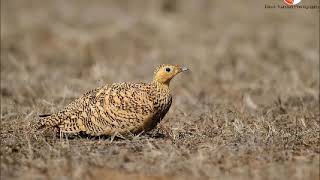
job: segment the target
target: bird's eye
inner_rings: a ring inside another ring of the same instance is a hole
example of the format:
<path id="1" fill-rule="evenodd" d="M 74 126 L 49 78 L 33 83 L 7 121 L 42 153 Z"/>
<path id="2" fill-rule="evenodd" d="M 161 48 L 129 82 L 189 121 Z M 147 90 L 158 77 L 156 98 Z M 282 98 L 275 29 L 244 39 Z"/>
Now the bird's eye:
<path id="1" fill-rule="evenodd" d="M 171 70 L 172 69 L 168 67 L 164 70 L 167 72 L 170 72 Z"/>

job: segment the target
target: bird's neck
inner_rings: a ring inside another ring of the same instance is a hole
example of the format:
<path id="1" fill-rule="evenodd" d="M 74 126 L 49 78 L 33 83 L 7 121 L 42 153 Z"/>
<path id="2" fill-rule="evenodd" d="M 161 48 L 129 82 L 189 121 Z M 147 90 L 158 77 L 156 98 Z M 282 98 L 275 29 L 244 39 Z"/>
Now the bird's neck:
<path id="1" fill-rule="evenodd" d="M 170 94 L 169 83 L 170 82 L 165 83 L 161 83 L 157 81 L 153 81 L 152 83 L 154 84 L 155 88 L 158 92 L 165 93 L 166 93 Z"/>

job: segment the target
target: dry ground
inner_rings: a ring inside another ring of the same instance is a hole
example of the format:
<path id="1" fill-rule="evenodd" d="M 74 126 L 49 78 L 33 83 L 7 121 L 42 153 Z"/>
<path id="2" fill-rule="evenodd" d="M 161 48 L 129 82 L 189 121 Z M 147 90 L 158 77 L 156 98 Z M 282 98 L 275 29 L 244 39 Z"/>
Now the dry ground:
<path id="1" fill-rule="evenodd" d="M 179 0 L 98 1 L 76 0 L 1 0 L 1 179 L 187 179 L 319 179 L 319 173 L 319 57 L 319 10 L 293 9 L 265 9 L 265 4 L 282 4 L 281 0 L 242 1 L 204 0 L 197 1 Z M 88 138 L 58 139 L 51 134 L 29 131 L 29 124 L 36 121 L 39 113 L 56 112 L 73 99 L 88 90 L 103 84 L 122 81 L 151 81 L 154 67 L 161 63 L 185 64 L 190 67 L 192 73 L 176 76 L 171 85 L 174 97 L 172 108 L 158 128 L 148 134 L 123 140 L 111 141 L 107 138 L 92 139 Z M 301 4 L 320 4 L 317 0 L 303 0 Z"/>

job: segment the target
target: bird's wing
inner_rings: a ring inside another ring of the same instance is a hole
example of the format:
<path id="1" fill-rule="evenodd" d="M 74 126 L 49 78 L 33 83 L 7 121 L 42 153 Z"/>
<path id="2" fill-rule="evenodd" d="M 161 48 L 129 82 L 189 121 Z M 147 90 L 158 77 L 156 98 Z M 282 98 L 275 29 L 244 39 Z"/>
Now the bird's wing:
<path id="1" fill-rule="evenodd" d="M 103 87 L 97 88 L 86 93 L 82 96 L 72 102 L 61 111 L 50 116 L 41 118 L 40 125 L 58 126 L 61 132 L 68 133 L 77 133 L 81 131 L 91 135 L 111 135 L 115 133 L 139 132 L 144 130 L 145 122 L 150 121 L 158 113 L 154 105 L 153 99 L 150 95 L 150 92 L 152 92 L 152 88 L 150 84 L 142 83 L 116 83 L 111 85 L 107 85 Z"/>
<path id="2" fill-rule="evenodd" d="M 149 84 L 139 83 L 117 83 L 112 85 L 96 89 L 89 92 L 66 107 L 64 111 L 64 120 L 60 129 L 64 132 L 69 132 L 73 133 L 75 132 L 84 131 L 88 134 L 95 135 L 111 135 L 117 132 L 121 133 L 132 132 L 138 132 L 143 130 L 143 126 L 145 121 L 153 118 L 156 113 L 152 99 L 149 94 L 151 88 Z"/>
<path id="3" fill-rule="evenodd" d="M 110 88 L 108 90 L 107 94 L 98 102 L 97 107 L 101 107 L 103 108 L 99 111 L 104 121 L 109 123 L 109 126 L 112 126 L 117 132 L 124 133 L 127 131 L 134 132 L 138 132 L 143 130 L 144 123 L 148 120 L 153 118 L 153 116 L 157 113 L 154 107 L 153 100 L 150 95 L 151 90 L 151 86 L 149 84 L 141 83 L 118 83 L 120 84 L 115 84 Z"/>

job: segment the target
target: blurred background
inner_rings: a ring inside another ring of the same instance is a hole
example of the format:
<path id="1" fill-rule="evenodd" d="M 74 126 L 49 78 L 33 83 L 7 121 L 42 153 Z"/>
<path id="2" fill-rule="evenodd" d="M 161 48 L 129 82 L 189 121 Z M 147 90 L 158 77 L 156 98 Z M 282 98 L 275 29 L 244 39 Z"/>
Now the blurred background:
<path id="1" fill-rule="evenodd" d="M 317 9 L 266 9 L 264 5 L 284 5 L 282 1 L 252 1 L 244 2 L 204 0 L 196 1 L 189 0 L 185 1 L 174 0 L 128 1 L 58 1 L 29 0 L 25 1 L 15 0 L 11 1 L 2 1 L 1 18 L 1 34 L 2 52 L 1 63 L 2 87 L 7 88 L 12 94 L 15 89 L 30 87 L 29 101 L 39 95 L 34 87 L 40 87 L 44 88 L 49 86 L 55 96 L 62 96 L 68 88 L 90 88 L 99 83 L 108 83 L 120 81 L 150 81 L 155 67 L 161 63 L 184 64 L 192 70 L 192 76 L 180 79 L 172 84 L 183 84 L 190 87 L 193 96 L 201 91 L 210 92 L 207 96 L 214 96 L 213 91 L 217 88 L 223 88 L 229 90 L 253 89 L 260 88 L 269 93 L 284 94 L 310 93 L 317 97 L 319 84 L 318 76 L 319 52 L 319 25 Z M 300 5 L 317 5 L 319 1 L 302 1 Z M 24 77 L 17 78 L 17 71 L 24 72 L 19 74 Z M 51 87 L 52 82 L 56 85 Z"/>
<path id="2" fill-rule="evenodd" d="M 180 75 L 171 82 L 174 99 L 174 103 L 163 125 L 176 133 L 210 134 L 222 129 L 217 139 L 208 138 L 193 142 L 209 143 L 211 148 L 199 155 L 198 151 L 202 146 L 185 144 L 191 137 L 182 138 L 179 146 L 172 144 L 159 149 L 164 159 L 158 159 L 157 155 L 143 159 L 141 154 L 134 153 L 130 156 L 142 159 L 125 167 L 126 160 L 112 153 L 103 157 L 113 162 L 104 166 L 136 173 L 166 175 L 185 175 L 191 174 L 197 177 L 218 177 L 222 178 L 243 175 L 241 170 L 235 173 L 229 164 L 224 161 L 220 164 L 216 157 L 218 151 L 212 143 L 218 141 L 227 147 L 231 143 L 238 142 L 258 134 L 246 132 L 246 136 L 237 137 L 226 135 L 231 132 L 236 133 L 237 129 L 230 125 L 230 132 L 217 125 L 222 120 L 228 109 L 233 109 L 241 114 L 234 115 L 244 129 L 251 125 L 257 131 L 265 132 L 260 136 L 268 138 L 268 127 L 274 127 L 278 139 L 296 132 L 289 128 L 294 120 L 304 114 L 309 115 L 311 120 L 302 125 L 301 133 L 311 133 L 307 140 L 312 141 L 311 145 L 298 152 L 310 152 L 300 156 L 309 160 L 312 164 L 302 165 L 306 170 L 299 174 L 283 166 L 282 177 L 292 175 L 299 179 L 308 173 L 312 179 L 319 174 L 318 167 L 319 152 L 316 147 L 317 128 L 319 123 L 319 9 L 283 9 L 276 7 L 284 5 L 282 0 L 229 1 L 215 0 L 109 0 L 105 1 L 99 0 L 1 0 L 1 134 L 4 147 L 1 151 L 3 177 L 16 177 L 31 169 L 38 169 L 33 167 L 35 162 L 42 162 L 51 176 L 50 166 L 63 167 L 58 162 L 50 163 L 55 158 L 45 158 L 40 152 L 49 152 L 54 157 L 56 152 L 45 148 L 34 141 L 25 139 L 23 127 L 31 121 L 35 120 L 37 113 L 46 113 L 55 112 L 88 90 L 107 83 L 137 81 L 151 81 L 154 68 L 163 63 L 180 64 L 190 67 L 191 73 Z M 253 151 L 250 155 L 231 150 L 220 152 L 228 154 L 221 158 L 249 157 L 257 160 L 259 164 L 274 162 L 283 155 L 273 156 L 272 151 L 286 153 L 276 144 L 273 150 L 252 150 L 251 146 L 246 149 Z M 278 105 L 283 109 L 281 100 L 293 115 L 278 124 L 271 124 L 279 114 L 269 116 Z M 303 0 L 299 5 L 320 5 L 318 0 Z M 203 166 L 193 162 L 205 161 L 190 157 L 204 157 L 210 162 L 208 166 Z M 92 153 L 99 154 L 97 150 L 77 149 L 83 154 Z M 185 159 L 181 148 L 189 150 L 190 156 Z M 252 142 L 257 147 L 265 143 L 265 139 Z M 142 142 L 154 141 L 159 144 L 162 140 L 146 138 Z M 71 161 L 87 164 L 91 161 L 87 159 Z M 248 162 L 237 162 L 236 167 L 247 166 Z M 262 117 L 269 125 L 254 121 Z M 97 165 L 98 160 L 91 154 L 92 164 Z M 168 158 L 175 162 L 171 166 L 165 163 Z M 116 145 L 104 144 L 107 151 Z M 125 147 L 137 146 L 126 141 Z M 29 150 L 20 150 L 27 145 L 29 141 Z M 153 160 L 159 163 L 149 163 L 148 158 Z M 293 161 L 281 158 L 280 162 Z M 294 157 L 295 149 L 289 152 Z M 18 152 L 14 154 L 12 148 L 16 148 Z M 224 169 L 211 170 L 222 166 Z M 230 174 L 226 177 L 225 168 Z M 266 9 L 266 5 L 275 7 Z M 34 149 L 30 151 L 30 142 Z M 245 177 L 250 177 L 245 170 Z M 262 151 L 266 156 L 260 157 Z M 206 119 L 200 122 L 199 117 Z M 144 149 L 150 147 L 143 144 Z M 169 152 L 177 152 L 174 156 Z M 292 168 L 299 165 L 293 163 Z M 70 157 L 58 156 L 63 159 Z M 72 152 L 71 148 L 65 152 Z M 259 177 L 264 177 L 262 172 Z"/>

